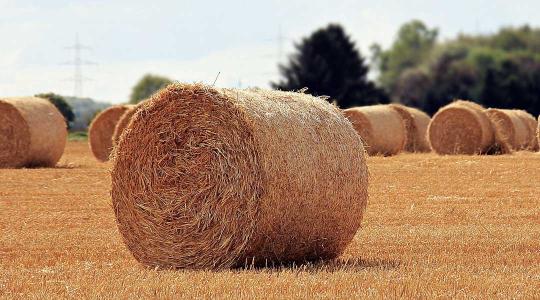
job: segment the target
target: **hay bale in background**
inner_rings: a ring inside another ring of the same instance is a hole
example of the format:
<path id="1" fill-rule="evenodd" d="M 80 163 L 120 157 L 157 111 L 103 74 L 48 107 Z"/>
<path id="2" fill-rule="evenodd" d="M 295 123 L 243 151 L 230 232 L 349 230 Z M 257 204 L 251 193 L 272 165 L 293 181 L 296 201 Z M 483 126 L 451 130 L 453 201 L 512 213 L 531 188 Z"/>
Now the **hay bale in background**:
<path id="1" fill-rule="evenodd" d="M 337 108 L 323 100 L 308 95 L 281 91 L 219 89 L 202 85 L 172 84 L 141 105 L 115 149 L 112 173 L 112 200 L 119 230 L 127 246 L 136 259 L 145 265 L 178 268 L 224 268 L 248 264 L 281 263 L 333 258 L 341 254 L 359 228 L 367 200 L 368 173 L 362 143 L 352 127 Z"/>
<path id="2" fill-rule="evenodd" d="M 22 97 L 20 98 L 0 98 L 0 168 L 39 167 L 54 167 L 63 154 L 67 138 L 67 127 L 64 118 L 54 105 L 47 100 L 34 97 Z"/>
<path id="3" fill-rule="evenodd" d="M 125 129 L 128 125 L 130 121 L 136 110 L 136 106 L 132 106 L 134 107 L 129 107 L 123 114 L 120 118 L 115 127 L 114 132 L 112 137 L 113 143 L 113 148 L 117 145 L 122 133 L 123 133 Z"/>
<path id="4" fill-rule="evenodd" d="M 435 114 L 430 123 L 428 129 L 428 138 L 432 149 L 439 154 L 480 154 L 489 152 L 493 146 L 495 141 L 494 132 L 491 123 L 482 106 L 468 101 L 458 100 L 442 108 Z"/>
<path id="5" fill-rule="evenodd" d="M 107 108 L 96 116 L 90 125 L 88 130 L 90 148 L 95 157 L 99 160 L 104 162 L 108 160 L 113 146 L 113 143 L 112 139 L 115 129 L 117 123 L 124 113 L 134 105 L 118 105 Z"/>
<path id="6" fill-rule="evenodd" d="M 525 149 L 529 143 L 528 138 L 528 130 L 527 126 L 516 113 L 516 110 L 500 109 L 491 108 L 486 110 L 486 113 L 490 120 L 494 130 L 496 145 L 500 153 L 508 153 Z"/>
<path id="7" fill-rule="evenodd" d="M 428 152 L 431 150 L 427 138 L 427 130 L 429 123 L 431 119 L 427 114 L 417 109 L 411 107 L 407 107 L 399 104 L 390 104 L 389 106 L 393 109 L 397 111 L 403 119 L 406 128 L 407 134 L 407 142 L 405 146 L 405 151 L 414 152 Z"/>
<path id="8" fill-rule="evenodd" d="M 365 147 L 369 155 L 383 155 L 387 156 L 397 154 L 403 150 L 407 142 L 407 132 L 404 121 L 398 112 L 387 105 L 373 105 L 375 106 L 356 107 L 347 109 L 343 111 L 345 115 L 351 122 L 353 126 L 362 139 L 365 144 Z"/>
<path id="9" fill-rule="evenodd" d="M 538 140 L 536 136 L 536 132 L 538 124 L 537 121 L 534 116 L 523 110 L 515 110 L 516 114 L 520 117 L 527 126 L 528 132 L 528 141 L 527 145 L 526 150 L 534 151 L 538 151 L 539 147 Z"/>

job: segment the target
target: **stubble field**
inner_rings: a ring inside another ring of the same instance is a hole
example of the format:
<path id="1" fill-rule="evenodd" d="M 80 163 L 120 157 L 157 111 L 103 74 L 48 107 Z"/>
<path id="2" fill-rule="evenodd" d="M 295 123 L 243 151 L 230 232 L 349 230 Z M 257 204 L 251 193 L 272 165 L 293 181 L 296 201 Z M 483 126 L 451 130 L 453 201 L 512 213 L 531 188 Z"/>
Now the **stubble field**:
<path id="1" fill-rule="evenodd" d="M 109 164 L 98 163 L 91 155 L 85 142 L 70 142 L 58 168 L 52 169 L 0 170 L 0 298 L 48 298 L 53 297 L 68 298 L 156 298 L 202 297 L 287 298 L 325 297 L 338 298 L 364 297 L 479 298 L 495 297 L 512 298 L 540 298 L 540 154 L 524 153 L 501 156 L 466 156 L 442 157 L 431 154 L 404 154 L 389 158 L 375 157 L 368 160 L 371 175 L 369 204 L 362 228 L 344 255 L 335 262 L 275 268 L 221 271 L 162 271 L 145 269 L 134 260 L 124 246 L 116 227 L 109 194 Z"/>

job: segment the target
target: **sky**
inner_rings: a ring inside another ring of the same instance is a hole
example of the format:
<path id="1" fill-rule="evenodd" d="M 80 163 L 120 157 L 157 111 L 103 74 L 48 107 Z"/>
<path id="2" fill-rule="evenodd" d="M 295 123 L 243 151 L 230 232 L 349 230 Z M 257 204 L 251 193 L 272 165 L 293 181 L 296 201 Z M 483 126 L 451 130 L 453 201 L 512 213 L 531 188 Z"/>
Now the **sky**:
<path id="1" fill-rule="evenodd" d="M 82 96 L 113 103 L 127 102 L 133 85 L 146 73 L 162 75 L 181 82 L 201 82 L 223 87 L 269 86 L 269 82 L 279 78 L 277 66 L 279 62 L 285 62 L 288 54 L 292 53 L 294 44 L 315 30 L 330 23 L 340 23 L 355 42 L 362 55 L 368 57 L 370 44 L 378 43 L 386 47 L 391 44 L 399 27 L 412 19 L 419 19 L 428 25 L 439 29 L 441 40 L 449 39 L 460 33 L 493 33 L 503 26 L 519 26 L 525 24 L 540 26 L 540 0 L 463 0 L 443 1 L 411 0 L 407 1 L 373 0 L 298 1 L 294 0 L 240 1 L 235 0 L 221 1 L 139 1 L 135 0 L 81 1 L 50 1 L 0 0 L 0 96 L 24 96 L 44 92 L 53 92 L 65 95 L 74 95 L 74 66 L 69 64 L 74 58 L 74 51 L 68 47 L 75 43 L 76 37 L 89 48 L 81 51 L 83 60 L 91 64 L 81 66 L 84 76 Z"/>

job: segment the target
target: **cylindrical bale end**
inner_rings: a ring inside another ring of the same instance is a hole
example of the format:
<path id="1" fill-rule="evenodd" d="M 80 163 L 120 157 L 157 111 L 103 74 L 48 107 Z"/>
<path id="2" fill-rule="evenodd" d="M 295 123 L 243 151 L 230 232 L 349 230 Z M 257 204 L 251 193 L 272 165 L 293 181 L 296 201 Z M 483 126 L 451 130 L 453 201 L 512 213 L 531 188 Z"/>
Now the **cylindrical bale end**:
<path id="1" fill-rule="evenodd" d="M 280 263 L 333 258 L 341 254 L 358 230 L 367 201 L 368 173 L 362 143 L 352 127 L 337 108 L 323 100 L 303 94 L 255 89 L 248 90 L 220 89 L 198 84 L 173 84 L 140 105 L 115 149 L 112 173 L 112 200 L 119 230 L 128 248 L 137 260 L 147 266 L 169 268 L 221 269 L 249 264 Z"/>

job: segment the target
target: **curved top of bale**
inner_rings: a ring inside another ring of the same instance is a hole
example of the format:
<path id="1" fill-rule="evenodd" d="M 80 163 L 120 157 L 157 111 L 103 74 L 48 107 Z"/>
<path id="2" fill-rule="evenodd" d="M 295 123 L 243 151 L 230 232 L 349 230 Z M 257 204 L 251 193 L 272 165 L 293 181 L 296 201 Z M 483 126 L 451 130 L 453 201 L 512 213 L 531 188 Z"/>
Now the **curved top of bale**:
<path id="1" fill-rule="evenodd" d="M 428 135 L 430 144 L 433 150 L 440 154 L 477 154 L 486 153 L 491 150 L 495 139 L 493 129 L 490 121 L 486 114 L 483 107 L 475 103 L 462 100 L 458 100 L 442 108 L 435 114 L 430 123 L 428 129 Z"/>
<path id="2" fill-rule="evenodd" d="M 88 130 L 90 147 L 92 152 L 97 159 L 103 162 L 109 160 L 109 156 L 113 147 L 113 143 L 112 139 L 116 125 L 119 120 L 122 116 L 132 105 L 117 105 L 107 108 L 96 116 L 91 123 Z"/>
<path id="3" fill-rule="evenodd" d="M 367 168 L 361 141 L 350 124 L 334 106 L 309 95 L 275 91 L 220 89 L 202 85 L 172 84 L 139 106 L 115 150 L 112 174 L 112 199 L 119 229 L 127 246 L 137 260 L 146 265 L 179 268 L 206 268 L 217 269 L 254 263 L 295 261 L 334 257 L 340 254 L 354 236 L 360 224 L 367 199 Z"/>
<path id="4" fill-rule="evenodd" d="M 114 132 L 112 137 L 113 143 L 113 147 L 117 145 L 120 138 L 122 134 L 128 125 L 131 120 L 132 117 L 136 111 L 136 106 L 133 106 L 128 108 L 123 114 L 118 121 L 115 127 Z"/>
<path id="5" fill-rule="evenodd" d="M 365 143 L 367 152 L 371 155 L 375 155 L 379 154 L 386 155 L 395 155 L 403 150 L 407 142 L 407 132 L 405 123 L 399 113 L 387 105 L 375 105 L 371 106 L 367 106 L 350 108 L 343 111 L 345 115 L 351 122 L 353 126 Z"/>
<path id="6" fill-rule="evenodd" d="M 528 142 L 528 130 L 527 126 L 519 116 L 517 115 L 515 110 L 489 108 L 486 112 L 492 123 L 495 133 L 495 137 L 497 145 L 502 153 L 509 153 L 515 150 L 521 150 L 527 147 Z"/>
<path id="7" fill-rule="evenodd" d="M 536 137 L 537 121 L 534 116 L 523 110 L 515 110 L 515 113 L 524 121 L 527 126 L 528 132 L 528 144 L 526 148 L 527 150 L 538 151 L 539 146 Z"/>
<path id="8" fill-rule="evenodd" d="M 18 97 L 14 98 L 0 98 L 0 167 L 51 167 L 55 165 L 62 156 L 65 146 L 67 138 L 67 128 L 64 117 L 52 103 L 45 99 L 34 97 Z"/>
<path id="9" fill-rule="evenodd" d="M 429 142 L 427 140 L 427 130 L 429 123 L 431 119 L 427 114 L 422 111 L 415 108 L 409 107 L 399 104 L 393 104 L 388 105 L 397 111 L 403 119 L 406 128 L 407 134 L 407 142 L 405 148 L 406 151 L 413 152 L 430 152 Z"/>

